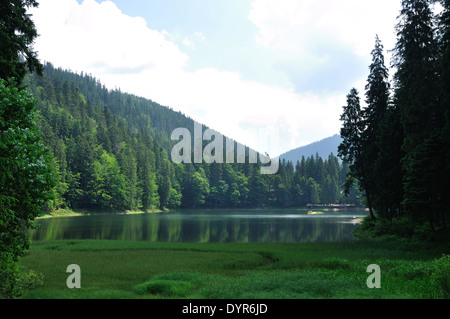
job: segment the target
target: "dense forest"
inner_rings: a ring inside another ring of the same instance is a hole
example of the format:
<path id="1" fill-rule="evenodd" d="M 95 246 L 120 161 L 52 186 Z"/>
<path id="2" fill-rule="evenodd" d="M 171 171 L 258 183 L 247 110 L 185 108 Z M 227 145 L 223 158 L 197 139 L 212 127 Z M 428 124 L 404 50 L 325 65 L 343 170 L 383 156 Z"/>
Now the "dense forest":
<path id="1" fill-rule="evenodd" d="M 366 87 L 366 107 L 361 107 L 359 92 L 353 88 L 348 95 L 341 119 L 343 123 L 341 134 L 343 141 L 339 148 L 339 155 L 350 167 L 347 182 L 348 187 L 356 181 L 365 197 L 370 211 L 370 219 L 365 226 L 375 229 L 379 233 L 392 233 L 409 236 L 419 233 L 427 234 L 446 229 L 449 222 L 450 180 L 450 77 L 450 1 L 440 1 L 443 10 L 436 14 L 432 8 L 438 1 L 416 0 L 402 0 L 402 8 L 396 28 L 398 42 L 393 50 L 392 68 L 394 76 L 391 84 L 389 77 L 389 68 L 385 66 L 382 41 L 377 37 Z"/>
<path id="2" fill-rule="evenodd" d="M 342 189 L 348 167 L 331 154 L 325 160 L 317 155 L 300 159 L 296 163 L 281 161 L 278 173 L 274 175 L 261 175 L 259 163 L 253 164 L 247 159 L 245 164 L 214 163 L 210 164 L 175 164 L 170 159 L 170 149 L 177 142 L 170 139 L 171 132 L 178 127 L 193 128 L 194 121 L 182 114 L 148 100 L 116 90 L 108 90 L 98 80 L 87 74 L 76 74 L 66 70 L 58 69 L 47 63 L 44 67 L 44 77 L 30 74 L 23 82 L 37 100 L 36 110 L 38 126 L 43 136 L 43 142 L 51 150 L 53 173 L 57 180 L 53 199 L 48 205 L 47 210 L 67 207 L 76 208 L 116 209 L 137 210 L 188 208 L 221 208 L 296 207 L 322 203 L 326 204 L 345 203 L 359 205 L 361 200 L 354 189 L 348 197 L 343 194 Z"/>

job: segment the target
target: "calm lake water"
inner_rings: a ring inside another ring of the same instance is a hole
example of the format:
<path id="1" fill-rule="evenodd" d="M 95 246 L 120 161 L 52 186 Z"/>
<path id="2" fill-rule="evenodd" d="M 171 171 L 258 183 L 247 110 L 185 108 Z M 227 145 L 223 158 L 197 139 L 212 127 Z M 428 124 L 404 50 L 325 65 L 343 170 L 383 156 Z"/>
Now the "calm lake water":
<path id="1" fill-rule="evenodd" d="M 40 228 L 31 232 L 32 241 L 46 240 L 75 239 L 136 240 L 158 242 L 283 242 L 287 243 L 304 242 L 337 242 L 353 239 L 352 231 L 357 225 L 352 219 L 367 216 L 365 211 L 350 211 L 326 212 L 322 215 L 308 215 L 306 210 L 291 210 L 237 211 L 189 211 L 153 214 L 119 215 L 97 215 L 70 217 L 61 217 L 37 220 Z"/>

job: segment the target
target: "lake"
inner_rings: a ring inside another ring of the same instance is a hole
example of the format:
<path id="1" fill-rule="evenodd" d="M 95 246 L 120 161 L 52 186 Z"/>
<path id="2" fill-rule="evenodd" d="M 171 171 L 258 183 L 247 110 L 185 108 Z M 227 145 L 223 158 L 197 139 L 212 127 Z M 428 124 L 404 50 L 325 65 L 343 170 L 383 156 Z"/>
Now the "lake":
<path id="1" fill-rule="evenodd" d="M 152 214 L 116 215 L 112 214 L 48 218 L 35 221 L 40 225 L 39 229 L 31 231 L 31 237 L 33 241 L 45 240 L 78 239 L 131 240 L 159 242 L 272 242 L 294 243 L 301 242 L 339 242 L 353 239 L 352 230 L 358 225 L 353 219 L 367 216 L 367 211 L 325 211 L 323 215 L 308 215 L 307 210 L 284 210 L 241 211 L 188 211 Z"/>

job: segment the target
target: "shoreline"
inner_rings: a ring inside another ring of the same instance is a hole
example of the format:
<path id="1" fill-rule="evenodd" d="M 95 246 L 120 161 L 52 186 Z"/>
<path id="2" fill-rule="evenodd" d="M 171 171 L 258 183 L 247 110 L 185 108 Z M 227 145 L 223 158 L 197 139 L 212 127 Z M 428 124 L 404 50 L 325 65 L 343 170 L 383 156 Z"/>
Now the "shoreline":
<path id="1" fill-rule="evenodd" d="M 297 208 L 275 208 L 267 207 L 261 208 L 200 208 L 196 209 L 192 208 L 186 208 L 174 210 L 165 209 L 165 210 L 158 209 L 147 211 L 138 210 L 134 211 L 130 210 L 94 210 L 90 211 L 85 209 L 76 210 L 68 209 L 61 209 L 44 214 L 35 218 L 36 219 L 43 219 L 63 217 L 78 217 L 82 216 L 105 215 L 128 215 L 149 214 L 168 213 L 178 211 L 183 211 L 187 212 L 192 211 L 211 211 L 222 212 L 239 210 L 240 211 L 259 212 L 272 209 L 289 210 L 299 211 L 302 210 L 311 211 L 311 215 L 322 214 L 325 212 L 353 211 L 354 210 L 368 210 L 365 208 L 343 208 L 339 209 L 335 208 L 334 209 L 326 208 L 319 212 L 312 211 L 308 208 L 303 207 Z"/>
<path id="2" fill-rule="evenodd" d="M 77 217 L 82 216 L 105 215 L 129 215 L 146 214 L 150 214 L 170 212 L 170 211 L 159 210 L 145 211 L 133 211 L 129 210 L 121 211 L 94 211 L 90 212 L 86 210 L 75 211 L 71 210 L 63 209 L 59 210 L 44 214 L 44 215 L 36 217 L 36 219 L 58 218 L 59 217 Z"/>

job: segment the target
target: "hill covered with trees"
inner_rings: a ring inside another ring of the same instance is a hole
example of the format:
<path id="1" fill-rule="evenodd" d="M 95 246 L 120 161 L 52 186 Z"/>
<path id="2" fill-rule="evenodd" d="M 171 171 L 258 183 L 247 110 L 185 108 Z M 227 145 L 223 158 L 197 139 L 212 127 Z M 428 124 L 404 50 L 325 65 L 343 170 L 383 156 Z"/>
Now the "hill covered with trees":
<path id="1" fill-rule="evenodd" d="M 96 78 L 86 74 L 78 74 L 52 66 L 46 63 L 43 78 L 31 73 L 24 82 L 37 100 L 37 123 L 43 135 L 43 142 L 51 151 L 53 172 L 58 182 L 54 190 L 54 198 L 47 209 L 70 207 L 81 208 L 136 210 L 191 208 L 220 208 L 293 207 L 304 206 L 310 203 L 341 203 L 360 204 L 356 191 L 346 198 L 341 191 L 348 167 L 341 164 L 333 154 L 324 159 L 317 155 L 303 158 L 295 163 L 283 160 L 276 175 L 261 175 L 259 163 L 249 163 L 248 156 L 244 164 L 215 163 L 187 164 L 176 164 L 170 160 L 170 150 L 176 142 L 170 139 L 172 131 L 179 127 L 192 129 L 195 122 L 183 114 L 149 100 L 115 90 L 108 90 Z"/>

